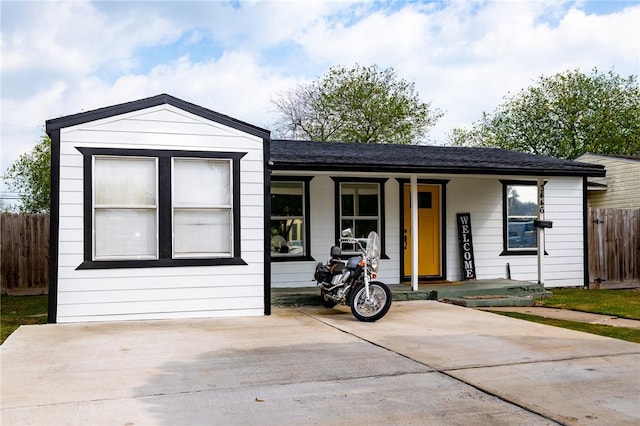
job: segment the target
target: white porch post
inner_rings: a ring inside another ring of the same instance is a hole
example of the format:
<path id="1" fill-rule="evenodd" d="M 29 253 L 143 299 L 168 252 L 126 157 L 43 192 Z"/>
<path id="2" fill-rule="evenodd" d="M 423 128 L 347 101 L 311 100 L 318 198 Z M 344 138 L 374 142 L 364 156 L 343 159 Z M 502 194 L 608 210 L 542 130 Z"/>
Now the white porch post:
<path id="1" fill-rule="evenodd" d="M 544 255 L 545 249 L 544 228 L 539 226 L 536 230 L 537 234 L 537 244 L 538 266 L 538 283 L 544 285 Z M 544 179 L 538 177 L 537 182 L 537 191 L 538 213 L 538 220 L 543 222 L 545 215 L 545 208 L 544 185 Z"/>
<path id="2" fill-rule="evenodd" d="M 418 197 L 417 176 L 413 174 L 410 178 L 411 215 L 411 248 L 412 252 L 411 263 L 411 279 L 412 291 L 418 291 L 418 252 L 419 248 L 418 233 Z"/>

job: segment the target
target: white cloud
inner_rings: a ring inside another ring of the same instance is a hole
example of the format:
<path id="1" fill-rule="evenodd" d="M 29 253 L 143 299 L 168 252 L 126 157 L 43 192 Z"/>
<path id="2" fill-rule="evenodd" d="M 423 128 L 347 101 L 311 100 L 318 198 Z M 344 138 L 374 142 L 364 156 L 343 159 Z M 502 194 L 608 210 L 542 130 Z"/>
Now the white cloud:
<path id="1" fill-rule="evenodd" d="M 0 44 L 2 56 L 2 127 L 0 168 L 4 169 L 38 140 L 45 120 L 165 92 L 265 128 L 274 118 L 270 98 L 304 80 L 322 76 L 331 65 L 372 64 L 394 68 L 400 77 L 414 82 L 423 99 L 446 112 L 432 133 L 433 140 L 441 142 L 452 127 L 468 125 L 479 118 L 482 111 L 492 111 L 508 92 L 515 92 L 532 84 L 537 77 L 575 68 L 613 70 L 625 76 L 640 73 L 640 5 L 623 2 L 623 9 L 598 15 L 585 11 L 584 3 L 548 1 L 498 1 L 402 2 L 396 3 L 321 1 L 242 2 L 238 7 L 230 2 L 101 2 L 77 1 L 43 2 L 3 2 Z"/>

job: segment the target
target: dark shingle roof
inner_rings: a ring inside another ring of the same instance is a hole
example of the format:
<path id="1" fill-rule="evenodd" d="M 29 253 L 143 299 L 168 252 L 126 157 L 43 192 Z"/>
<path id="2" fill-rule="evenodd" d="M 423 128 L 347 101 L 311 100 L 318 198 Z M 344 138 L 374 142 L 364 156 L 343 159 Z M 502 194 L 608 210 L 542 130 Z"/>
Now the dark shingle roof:
<path id="1" fill-rule="evenodd" d="M 353 171 L 427 173 L 527 175 L 604 176 L 605 171 L 603 166 L 504 150 L 496 148 L 483 148 L 417 145 L 367 144 L 286 140 L 272 139 L 271 144 L 271 155 L 272 169 L 277 170 Z"/>

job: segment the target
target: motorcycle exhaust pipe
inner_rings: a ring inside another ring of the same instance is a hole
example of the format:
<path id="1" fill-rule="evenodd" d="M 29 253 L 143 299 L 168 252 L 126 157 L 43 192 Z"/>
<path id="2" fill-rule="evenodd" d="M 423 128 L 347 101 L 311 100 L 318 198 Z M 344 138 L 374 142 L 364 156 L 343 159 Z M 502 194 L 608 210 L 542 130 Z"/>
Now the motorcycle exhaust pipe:
<path id="1" fill-rule="evenodd" d="M 332 291 L 337 288 L 341 286 L 342 285 L 341 283 L 336 285 L 334 285 L 330 287 L 325 284 L 327 284 L 329 283 L 322 283 L 321 286 L 325 291 Z"/>

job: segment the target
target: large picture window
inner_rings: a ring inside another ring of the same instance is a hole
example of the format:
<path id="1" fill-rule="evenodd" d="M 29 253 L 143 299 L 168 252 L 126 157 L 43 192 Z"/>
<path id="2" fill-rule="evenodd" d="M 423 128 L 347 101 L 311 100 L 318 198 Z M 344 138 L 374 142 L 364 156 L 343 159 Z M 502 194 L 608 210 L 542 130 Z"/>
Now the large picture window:
<path id="1" fill-rule="evenodd" d="M 134 267 L 194 266 L 224 264 L 245 264 L 240 255 L 240 242 L 239 161 L 245 153 L 187 151 L 92 148 L 78 148 L 84 156 L 85 231 L 84 261 L 78 269 Z"/>
<path id="2" fill-rule="evenodd" d="M 504 249 L 506 253 L 517 254 L 529 254 L 534 253 L 537 249 L 537 230 L 534 226 L 534 220 L 537 219 L 538 212 L 537 195 L 537 186 L 535 182 L 509 182 L 505 181 L 503 184 L 503 199 L 504 243 Z"/>
<path id="3" fill-rule="evenodd" d="M 336 185 L 336 221 L 338 225 L 336 231 L 336 240 L 339 241 L 342 230 L 350 228 L 354 237 L 365 240 L 371 231 L 375 231 L 380 236 L 384 254 L 384 183 L 387 179 L 362 179 L 334 178 Z M 342 244 L 341 249 L 345 255 L 357 253 L 357 248 L 350 244 Z"/>
<path id="4" fill-rule="evenodd" d="M 272 176 L 271 191 L 270 248 L 272 260 L 287 260 L 302 259 L 309 260 L 309 182 L 312 177 L 282 177 Z"/>

